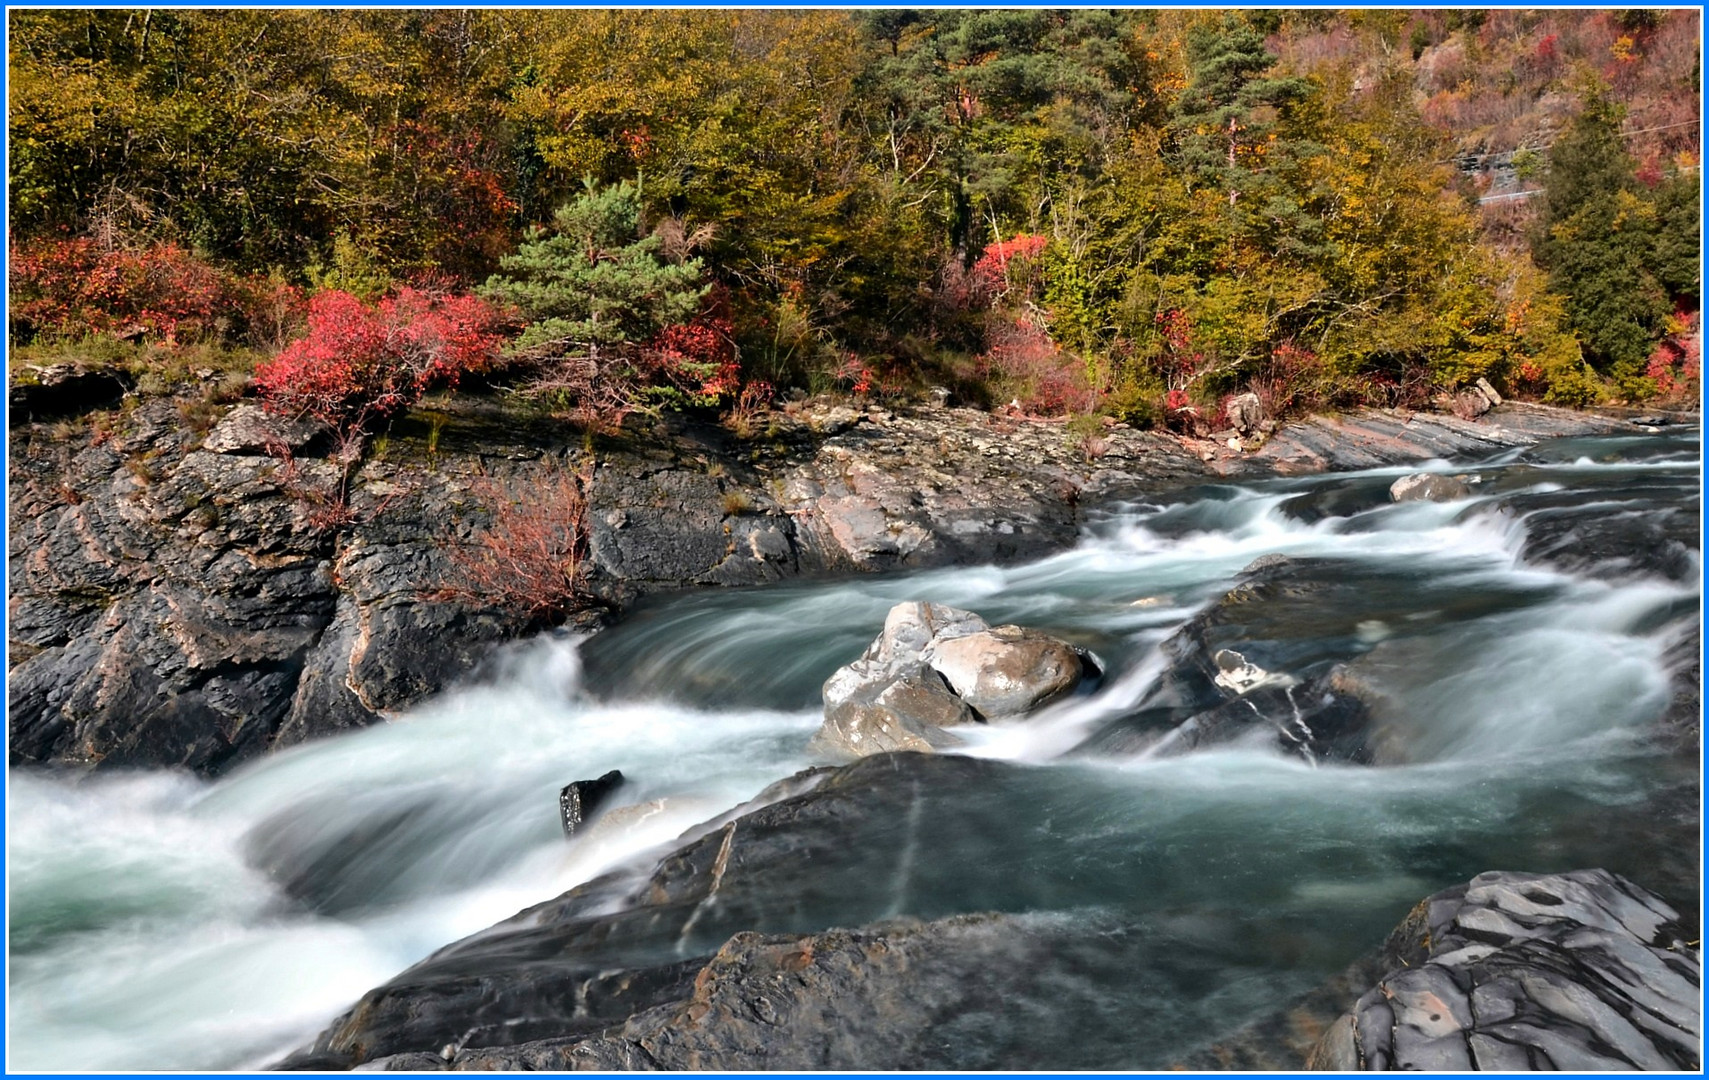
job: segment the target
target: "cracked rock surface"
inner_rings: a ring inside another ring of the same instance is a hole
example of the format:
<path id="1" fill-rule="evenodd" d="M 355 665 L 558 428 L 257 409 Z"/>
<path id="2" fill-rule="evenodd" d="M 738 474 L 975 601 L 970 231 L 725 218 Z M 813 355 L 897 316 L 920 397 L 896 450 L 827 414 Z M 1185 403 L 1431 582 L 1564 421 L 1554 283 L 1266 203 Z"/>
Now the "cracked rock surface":
<path id="1" fill-rule="evenodd" d="M 1659 898 L 1622 877 L 1597 869 L 1559 874 L 1487 873 L 1423 901 L 1398 928 L 1389 948 L 1406 965 L 1387 974 L 1326 1032 L 1311 1055 L 1310 1067 L 1327 1070 L 1516 1071 L 1701 1070 L 1701 960 L 1695 932 L 1686 932 L 1679 913 Z"/>

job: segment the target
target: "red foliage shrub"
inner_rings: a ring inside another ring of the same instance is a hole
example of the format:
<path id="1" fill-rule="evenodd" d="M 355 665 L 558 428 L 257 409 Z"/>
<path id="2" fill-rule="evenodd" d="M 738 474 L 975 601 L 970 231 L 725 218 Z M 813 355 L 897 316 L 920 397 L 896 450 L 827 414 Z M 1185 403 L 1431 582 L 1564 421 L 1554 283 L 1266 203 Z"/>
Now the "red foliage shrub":
<path id="1" fill-rule="evenodd" d="M 501 606 L 538 621 L 552 621 L 589 605 L 586 577 L 587 536 L 585 486 L 588 476 L 563 468 L 550 468 L 505 482 L 486 478 L 474 493 L 490 506 L 491 524 L 470 545 L 452 544 L 449 551 L 457 579 L 437 594 L 441 598 Z"/>
<path id="2" fill-rule="evenodd" d="M 1013 271 L 1027 270 L 1047 246 L 1048 237 L 1034 234 L 1018 234 L 1009 240 L 988 245 L 970 270 L 974 289 L 988 302 L 1024 284 Z"/>
<path id="3" fill-rule="evenodd" d="M 172 243 L 159 243 L 137 249 L 105 248 L 89 237 L 29 242 L 10 249 L 10 317 L 14 332 L 22 335 L 75 337 L 87 334 L 108 334 L 124 339 L 145 338 L 169 343 L 201 338 L 230 328 L 245 315 L 246 282 L 217 268 Z"/>
<path id="4" fill-rule="evenodd" d="M 502 316 L 490 303 L 473 296 L 438 296 L 407 287 L 371 306 L 338 289 L 319 293 L 309 302 L 308 333 L 257 369 L 255 383 L 266 405 L 277 412 L 312 416 L 347 432 L 361 427 L 371 419 L 388 416 L 412 404 L 433 385 L 455 386 L 463 375 L 489 369 L 498 353 Z"/>
<path id="5" fill-rule="evenodd" d="M 732 322 L 722 314 L 707 310 L 686 323 L 665 327 L 643 350 L 643 376 L 653 384 L 671 386 L 687 394 L 699 404 L 714 404 L 738 391 L 741 385 L 741 371 L 736 359 Z"/>
<path id="6" fill-rule="evenodd" d="M 1683 312 L 1676 314 L 1673 320 L 1678 329 L 1660 342 L 1649 359 L 1645 373 L 1655 383 L 1658 393 L 1667 398 L 1696 398 L 1700 386 L 1701 368 L 1700 343 L 1694 332 L 1698 313 Z"/>
<path id="7" fill-rule="evenodd" d="M 1042 328 L 1025 319 L 993 320 L 987 332 L 988 350 L 979 358 L 979 366 L 1000 392 L 1010 394 L 1023 412 L 1034 415 L 1061 415 L 1072 412 L 1087 412 L 1096 405 L 1096 393 L 1088 383 L 1085 365 L 1075 357 L 1062 351 Z"/>
<path id="8" fill-rule="evenodd" d="M 1316 404 L 1317 393 L 1314 385 L 1319 374 L 1316 353 L 1289 340 L 1275 346 L 1250 383 L 1252 388 L 1271 417 L 1280 417 L 1296 407 Z"/>
<path id="9" fill-rule="evenodd" d="M 842 358 L 832 376 L 839 385 L 847 387 L 852 393 L 865 394 L 871 391 L 878 379 L 877 373 L 854 352 L 848 352 Z"/>

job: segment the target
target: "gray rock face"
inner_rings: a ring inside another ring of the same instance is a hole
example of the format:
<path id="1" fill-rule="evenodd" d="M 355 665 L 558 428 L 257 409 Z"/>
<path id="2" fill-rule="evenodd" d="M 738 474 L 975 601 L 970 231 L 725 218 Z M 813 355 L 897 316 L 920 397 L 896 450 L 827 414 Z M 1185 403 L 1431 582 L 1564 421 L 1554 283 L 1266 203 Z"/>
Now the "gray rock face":
<path id="1" fill-rule="evenodd" d="M 1648 891 L 1603 870 L 1589 870 L 1549 875 L 1491 872 L 1423 901 L 1397 931 L 1390 945 L 1407 966 L 1390 972 L 1323 1036 L 1311 1056 L 1310 1067 L 1329 1070 L 1501 1071 L 1646 1069 L 1701 1070 L 1701 951 L 1681 928 L 1679 913 Z"/>
<path id="2" fill-rule="evenodd" d="M 945 680 L 952 691 L 987 720 L 1019 716 L 1070 693 L 1083 677 L 1083 667 L 1074 647 L 1040 632 L 1016 626 L 1004 626 L 960 636 L 935 638 L 924 653 L 925 662 Z"/>
<path id="3" fill-rule="evenodd" d="M 1270 418 L 1257 394 L 1253 393 L 1246 393 L 1234 397 L 1229 403 L 1227 408 L 1229 421 L 1238 433 L 1244 436 L 1258 432 Z"/>
<path id="4" fill-rule="evenodd" d="M 467 487 L 467 476 L 442 475 L 432 487 L 381 461 L 363 466 L 350 501 L 358 523 L 339 530 L 316 525 L 313 503 L 293 495 L 279 460 L 244 452 L 213 453 L 196 447 L 171 401 L 155 400 L 123 416 L 116 431 L 61 462 L 34 452 L 14 457 L 11 530 L 10 755 L 13 764 L 54 761 L 105 767 L 171 765 L 214 774 L 279 745 L 365 723 L 441 689 L 479 664 L 486 644 L 515 636 L 523 624 L 503 612 L 432 599 L 447 570 L 451 504 Z M 326 460 L 298 459 L 297 485 L 333 485 L 337 467 Z"/>
<path id="5" fill-rule="evenodd" d="M 129 388 L 131 381 L 128 376 L 117 370 L 74 363 L 60 363 L 43 366 L 30 366 L 21 372 L 14 371 L 8 387 L 9 409 L 14 424 L 20 419 L 75 415 L 116 404 Z"/>
<path id="6" fill-rule="evenodd" d="M 1465 482 L 1456 477 L 1437 474 L 1419 473 L 1396 480 L 1390 487 L 1390 497 L 1396 503 L 1422 500 L 1443 502 L 1470 497 L 1471 489 Z"/>
<path id="7" fill-rule="evenodd" d="M 308 419 L 296 419 L 279 416 L 254 405 L 242 404 L 233 408 L 209 433 L 201 447 L 209 453 L 260 455 L 282 448 L 301 455 L 319 444 L 323 446 L 330 442 L 331 432 L 324 424 Z"/>
<path id="8" fill-rule="evenodd" d="M 1126 1016 L 1146 990 L 1118 999 L 1108 988 L 1125 984 L 1134 964 L 1120 923 L 1100 916 L 968 915 L 924 923 L 890 920 L 900 880 L 922 897 L 953 887 L 997 910 L 1043 911 L 1056 893 L 1052 882 L 1012 870 L 1015 835 L 1038 829 L 1050 818 L 1048 779 L 1025 767 L 952 755 L 891 754 L 798 775 L 742 807 L 689 831 L 663 859 L 615 872 L 451 945 L 368 993 L 283 1068 L 782 1068 L 1117 1068 L 1135 1054 Z M 814 923 L 802 926 L 804 895 L 812 895 Z"/>
<path id="9" fill-rule="evenodd" d="M 928 753 L 960 742 L 944 727 L 1020 716 L 1072 691 L 1085 674 L 1079 655 L 1071 645 L 1038 632 L 1014 626 L 991 628 L 974 613 L 924 601 L 898 604 L 887 615 L 885 626 L 860 659 L 835 671 L 824 685 L 825 722 L 809 747 L 815 754 L 845 760 L 877 753 L 904 750 Z"/>

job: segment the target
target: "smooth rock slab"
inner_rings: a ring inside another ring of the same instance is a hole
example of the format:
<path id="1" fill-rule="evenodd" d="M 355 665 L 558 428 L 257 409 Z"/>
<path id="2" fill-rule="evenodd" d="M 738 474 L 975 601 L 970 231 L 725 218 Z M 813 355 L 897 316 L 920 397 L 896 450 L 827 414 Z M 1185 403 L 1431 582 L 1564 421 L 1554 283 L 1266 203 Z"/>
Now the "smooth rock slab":
<path id="1" fill-rule="evenodd" d="M 1323 1036 L 1307 1064 L 1320 1070 L 1701 1070 L 1701 950 L 1681 927 L 1679 914 L 1657 896 L 1603 869 L 1555 874 L 1487 873 L 1422 901 L 1391 938 L 1390 949 L 1405 965 L 1386 976 Z"/>

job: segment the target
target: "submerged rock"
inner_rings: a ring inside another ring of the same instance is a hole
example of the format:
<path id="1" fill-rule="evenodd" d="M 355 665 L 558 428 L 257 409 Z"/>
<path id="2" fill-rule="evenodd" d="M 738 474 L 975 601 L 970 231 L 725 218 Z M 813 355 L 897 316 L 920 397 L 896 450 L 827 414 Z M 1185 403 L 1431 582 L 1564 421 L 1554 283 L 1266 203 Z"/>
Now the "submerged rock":
<path id="1" fill-rule="evenodd" d="M 1602 869 L 1557 874 L 1487 873 L 1423 901 L 1397 929 L 1388 949 L 1402 961 L 1323 1035 L 1310 1057 L 1309 1067 L 1326 1070 L 1514 1071 L 1643 1069 L 1701 1070 L 1701 951 L 1674 909 L 1650 892 Z"/>
<path id="2" fill-rule="evenodd" d="M 1016 626 L 989 627 L 976 613 L 928 602 L 907 602 L 891 608 L 881 633 L 858 660 L 837 670 L 824 684 L 825 722 L 810 744 L 811 752 L 838 759 L 901 750 L 928 752 L 960 743 L 944 727 L 1020 716 L 1072 692 L 1087 671 L 1075 647 L 1040 632 Z"/>

